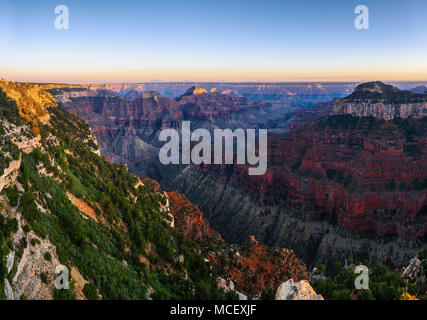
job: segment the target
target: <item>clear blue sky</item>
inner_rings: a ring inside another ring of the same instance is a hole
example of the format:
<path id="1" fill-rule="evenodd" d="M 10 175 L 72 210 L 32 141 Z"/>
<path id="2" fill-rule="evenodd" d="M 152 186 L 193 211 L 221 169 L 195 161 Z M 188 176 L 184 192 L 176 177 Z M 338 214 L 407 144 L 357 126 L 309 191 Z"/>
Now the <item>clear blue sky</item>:
<path id="1" fill-rule="evenodd" d="M 105 0 L 101 1 L 59 0 L 0 0 L 0 76 L 12 80 L 78 82 L 100 82 L 168 80 L 294 81 L 315 80 L 427 80 L 427 0 L 293 0 L 265 0 L 261 1 L 241 0 L 215 0 L 207 1 L 177 0 Z M 55 6 L 66 4 L 70 11 L 70 30 L 59 31 L 54 28 Z M 370 12 L 370 30 L 358 30 L 354 29 L 355 7 L 360 4 L 368 5 Z"/>

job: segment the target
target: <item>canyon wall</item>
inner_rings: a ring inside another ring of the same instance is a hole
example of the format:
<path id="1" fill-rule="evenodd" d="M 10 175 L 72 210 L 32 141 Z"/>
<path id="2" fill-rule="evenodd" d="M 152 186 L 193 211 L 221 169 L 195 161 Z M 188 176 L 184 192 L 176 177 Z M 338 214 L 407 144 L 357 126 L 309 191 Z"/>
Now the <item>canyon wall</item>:
<path id="1" fill-rule="evenodd" d="M 155 93 L 145 93 L 132 101 L 108 92 L 90 93 L 90 97 L 73 97 L 63 103 L 66 109 L 88 120 L 91 125 L 104 153 L 114 162 L 126 162 L 132 171 L 147 174 L 158 179 L 165 188 L 183 193 L 203 211 L 214 229 L 219 231 L 224 239 L 233 243 L 246 244 L 251 234 L 261 242 L 276 246 L 291 248 L 309 264 L 329 263 L 349 257 L 396 266 L 404 265 L 425 246 L 427 229 L 426 212 L 426 119 L 416 106 L 424 103 L 425 96 L 401 90 L 379 82 L 361 84 L 348 97 L 317 105 L 313 108 L 289 113 L 289 108 L 277 109 L 274 104 L 256 103 L 238 96 L 227 96 L 214 92 L 192 88 L 177 99 L 167 99 Z M 181 167 L 160 165 L 158 161 L 158 134 L 161 127 L 179 129 L 182 120 L 191 120 L 192 128 L 269 128 L 268 147 L 268 171 L 262 176 L 247 176 L 248 166 L 238 165 Z M 354 103 L 366 106 L 361 113 L 353 108 Z M 390 111 L 381 106 L 397 106 Z M 64 93 L 53 92 L 55 97 Z"/>
<path id="2" fill-rule="evenodd" d="M 252 234 L 265 243 L 292 248 L 309 264 L 342 260 L 348 255 L 378 263 L 402 264 L 424 246 L 427 227 L 426 207 L 427 197 L 426 119 L 390 122 L 368 118 L 356 118 L 349 116 L 334 116 L 319 120 L 283 136 L 269 136 L 268 169 L 264 176 L 247 176 L 247 166 L 231 165 L 225 166 L 207 166 L 183 170 L 176 178 L 165 182 L 168 186 L 186 194 L 192 202 L 197 203 L 206 215 L 214 228 L 221 231 L 222 236 L 229 242 L 245 243 L 247 234 Z"/>
<path id="3" fill-rule="evenodd" d="M 379 82 L 372 82 L 359 85 L 352 94 L 345 98 L 337 99 L 333 108 L 333 114 L 337 115 L 350 114 L 357 117 L 373 117 L 386 120 L 392 120 L 396 118 L 422 118 L 427 115 L 427 94 L 420 94 L 409 91 L 402 91 L 395 87 Z"/>

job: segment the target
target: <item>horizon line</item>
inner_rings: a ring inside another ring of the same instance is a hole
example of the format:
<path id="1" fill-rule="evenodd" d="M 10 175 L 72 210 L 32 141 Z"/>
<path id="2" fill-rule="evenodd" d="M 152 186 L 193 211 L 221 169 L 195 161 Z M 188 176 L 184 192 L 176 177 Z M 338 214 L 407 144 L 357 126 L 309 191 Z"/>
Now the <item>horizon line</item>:
<path id="1" fill-rule="evenodd" d="M 246 80 L 240 81 L 214 80 L 204 81 L 206 80 L 181 80 L 177 81 L 167 80 L 132 81 L 113 81 L 99 82 L 83 81 L 79 82 L 71 81 L 39 81 L 17 80 L 11 80 L 4 78 L 0 79 L 12 82 L 25 83 L 37 84 L 80 85 L 97 85 L 120 84 L 145 84 L 162 83 L 166 84 L 171 83 L 187 83 L 211 84 L 215 83 L 232 84 L 255 84 L 259 83 L 268 84 L 294 84 L 317 83 L 333 84 L 334 83 L 366 83 L 370 82 L 399 83 L 427 82 L 427 79 L 409 80 L 339 80 L 316 80 L 274 81 L 267 80 L 251 81 Z"/>

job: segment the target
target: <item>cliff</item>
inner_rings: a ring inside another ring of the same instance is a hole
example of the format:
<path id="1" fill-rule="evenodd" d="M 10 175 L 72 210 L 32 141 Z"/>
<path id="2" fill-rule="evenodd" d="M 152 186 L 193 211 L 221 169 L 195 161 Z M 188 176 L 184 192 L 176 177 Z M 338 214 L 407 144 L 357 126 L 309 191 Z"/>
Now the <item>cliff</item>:
<path id="1" fill-rule="evenodd" d="M 352 94 L 345 98 L 337 99 L 334 105 L 333 114 L 337 115 L 350 114 L 359 117 L 375 117 L 380 119 L 389 120 L 397 118 L 421 118 L 427 115 L 427 94 L 418 94 L 408 91 L 402 91 L 395 87 L 379 82 L 372 82 L 359 85 Z"/>
<path id="2" fill-rule="evenodd" d="M 266 244 L 293 248 L 309 265 L 342 259 L 347 256 L 362 257 L 374 262 L 401 266 L 408 261 L 422 248 L 427 230 L 425 211 L 427 200 L 426 182 L 427 172 L 426 118 L 388 121 L 371 118 L 358 118 L 347 115 L 323 118 L 284 135 L 270 135 L 268 143 L 268 169 L 264 176 L 247 176 L 247 166 L 238 165 L 218 166 L 207 166 L 185 170 L 167 186 L 186 194 L 192 202 L 197 203 L 215 229 L 219 230 L 227 241 L 245 243 L 247 236 L 252 235 Z"/>
<path id="3" fill-rule="evenodd" d="M 40 126 L 47 123 L 50 118 L 47 108 L 56 105 L 56 102 L 50 94 L 42 89 L 39 85 L 35 84 L 12 82 L 5 80 L 0 80 L 0 89 L 11 99 L 16 102 L 18 107 L 20 116 L 31 125 L 33 131 L 36 136 L 39 135 Z"/>

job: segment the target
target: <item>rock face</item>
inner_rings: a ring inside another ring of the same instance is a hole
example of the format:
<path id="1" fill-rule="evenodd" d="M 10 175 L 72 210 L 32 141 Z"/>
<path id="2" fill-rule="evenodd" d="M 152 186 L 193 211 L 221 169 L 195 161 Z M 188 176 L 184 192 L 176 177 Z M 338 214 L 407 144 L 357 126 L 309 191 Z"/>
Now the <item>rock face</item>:
<path id="1" fill-rule="evenodd" d="M 14 184 L 18 175 L 19 170 L 21 163 L 21 159 L 17 160 L 15 160 L 10 163 L 8 168 L 5 169 L 3 174 L 0 178 L 0 192 L 6 187 L 10 186 Z"/>
<path id="2" fill-rule="evenodd" d="M 3 218 L 13 218 L 17 220 L 17 230 L 11 237 L 10 244 L 11 250 L 7 256 L 6 261 L 7 273 L 12 280 L 5 279 L 5 295 L 7 300 L 18 300 L 22 298 L 33 300 L 42 300 L 53 299 L 53 285 L 55 277 L 55 269 L 60 263 L 57 257 L 56 247 L 47 239 L 43 239 L 35 235 L 32 231 L 26 234 L 24 231 L 25 220 L 17 209 L 4 204 L 5 198 L 0 195 L 0 216 Z M 85 299 L 81 289 L 77 288 L 76 292 L 79 299 Z M 75 275 L 80 275 L 76 269 Z M 48 253 L 50 258 L 46 259 Z M 19 250 L 22 253 L 18 254 Z"/>
<path id="3" fill-rule="evenodd" d="M 231 291 L 235 291 L 235 286 L 233 282 L 233 281 L 230 280 L 228 281 L 222 278 L 218 277 L 217 279 L 217 283 L 218 287 L 226 293 L 230 292 Z M 248 297 L 245 295 L 237 291 L 236 292 L 238 296 L 239 300 L 248 300 Z"/>
<path id="4" fill-rule="evenodd" d="M 418 94 L 408 91 L 402 91 L 395 87 L 379 82 L 372 82 L 359 85 L 351 95 L 342 99 L 337 99 L 334 105 L 333 114 L 337 115 L 350 114 L 359 117 L 373 117 L 386 120 L 391 120 L 397 118 L 421 118 L 427 115 L 427 94 Z"/>
<path id="5" fill-rule="evenodd" d="M 427 249 L 426 249 L 418 255 L 413 259 L 412 259 L 407 267 L 403 269 L 402 276 L 408 283 L 416 283 L 421 288 L 425 288 L 425 284 L 427 283 Z"/>
<path id="6" fill-rule="evenodd" d="M 54 283 L 55 273 L 55 267 L 60 264 L 56 257 L 56 253 L 49 242 L 49 241 L 39 239 L 33 234 L 28 234 L 28 246 L 24 249 L 23 254 L 17 266 L 17 270 L 13 279 L 14 295 L 16 300 L 23 296 L 28 299 L 36 299 L 45 300 L 53 298 L 52 286 L 47 283 L 43 283 L 41 279 L 41 274 L 43 273 L 47 275 L 49 284 Z M 51 261 L 47 261 L 43 256 L 49 251 L 51 256 Z M 38 239 L 38 243 L 33 246 L 31 243 L 31 239 Z"/>
<path id="7" fill-rule="evenodd" d="M 6 300 L 15 300 L 15 298 L 13 290 L 10 284 L 8 279 L 5 278 L 4 281 L 5 294 Z"/>
<path id="8" fill-rule="evenodd" d="M 29 128 L 25 125 L 17 126 L 5 120 L 0 122 L 2 130 L 2 138 L 0 142 L 0 150 L 2 158 L 2 162 L 0 166 L 0 192 L 5 188 L 10 187 L 14 185 L 20 169 L 22 156 L 21 152 L 28 153 L 34 150 L 35 148 L 40 146 L 40 138 L 31 136 Z M 13 144 L 16 148 L 11 154 L 8 144 Z"/>
<path id="9" fill-rule="evenodd" d="M 281 284 L 276 293 L 275 300 L 324 300 L 322 296 L 317 294 L 308 282 L 309 281 L 303 280 L 296 283 L 292 280 L 288 280 L 288 281 Z"/>
<path id="10" fill-rule="evenodd" d="M 216 230 L 220 230 L 225 240 L 236 243 L 245 243 L 248 235 L 254 235 L 264 243 L 293 249 L 307 263 L 328 263 L 332 260 L 344 260 L 347 255 L 376 262 L 402 266 L 422 249 L 427 229 L 426 211 L 427 195 L 425 182 L 427 177 L 426 135 L 427 123 L 426 118 L 389 121 L 348 116 L 334 116 L 325 118 L 282 136 L 270 136 L 268 150 L 268 170 L 264 176 L 247 176 L 247 167 L 237 165 L 196 168 L 185 170 L 175 180 L 171 180 L 170 187 L 186 194 L 191 201 L 198 204 Z"/>

